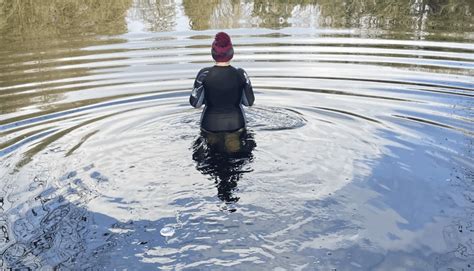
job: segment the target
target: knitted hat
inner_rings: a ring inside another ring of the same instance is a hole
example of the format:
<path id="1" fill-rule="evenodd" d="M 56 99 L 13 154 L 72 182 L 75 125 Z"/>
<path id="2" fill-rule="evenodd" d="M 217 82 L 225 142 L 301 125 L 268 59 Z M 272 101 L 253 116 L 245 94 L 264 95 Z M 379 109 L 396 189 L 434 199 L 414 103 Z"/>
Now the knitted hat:
<path id="1" fill-rule="evenodd" d="M 223 32 L 220 32 L 216 34 L 214 42 L 212 43 L 212 47 L 211 52 L 213 59 L 217 62 L 227 62 L 232 59 L 234 52 L 231 40 L 228 34 L 227 34 Z"/>

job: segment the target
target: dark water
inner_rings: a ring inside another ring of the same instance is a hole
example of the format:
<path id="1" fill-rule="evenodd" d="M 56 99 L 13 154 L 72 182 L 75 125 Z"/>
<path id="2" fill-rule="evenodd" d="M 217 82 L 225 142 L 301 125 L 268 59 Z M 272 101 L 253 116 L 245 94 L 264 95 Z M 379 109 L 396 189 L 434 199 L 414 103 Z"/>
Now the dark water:
<path id="1" fill-rule="evenodd" d="M 474 270 L 474 44 L 474 3 L 468 0 L 450 1 L 280 1 L 148 1 L 144 0 L 64 1 L 54 0 L 48 2 L 0 0 L 0 268 L 62 269 L 197 270 L 213 269 L 266 270 Z M 211 64 L 210 47 L 214 33 L 223 28 L 232 36 L 236 54 L 232 63 L 249 71 L 256 94 L 256 105 L 247 110 L 249 131 L 229 141 L 239 152 L 225 153 L 198 132 L 200 111 L 189 107 L 187 100 L 197 70 Z"/>

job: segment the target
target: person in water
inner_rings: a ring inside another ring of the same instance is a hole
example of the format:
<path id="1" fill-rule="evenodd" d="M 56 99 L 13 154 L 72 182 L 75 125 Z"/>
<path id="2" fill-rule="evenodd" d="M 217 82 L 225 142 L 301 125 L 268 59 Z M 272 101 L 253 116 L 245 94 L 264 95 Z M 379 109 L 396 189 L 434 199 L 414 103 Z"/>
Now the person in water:
<path id="1" fill-rule="evenodd" d="M 234 52 L 231 40 L 228 34 L 219 31 L 216 35 L 212 45 L 211 53 L 213 58 L 216 62 L 214 66 L 201 69 L 197 75 L 194 83 L 194 87 L 190 96 L 189 101 L 193 107 L 198 108 L 205 104 L 201 119 L 201 130 L 209 134 L 223 133 L 235 135 L 236 132 L 243 131 L 246 126 L 245 116 L 242 105 L 248 106 L 252 106 L 255 99 L 251 83 L 247 74 L 243 69 L 234 67 L 230 65 L 230 61 L 233 57 Z"/>

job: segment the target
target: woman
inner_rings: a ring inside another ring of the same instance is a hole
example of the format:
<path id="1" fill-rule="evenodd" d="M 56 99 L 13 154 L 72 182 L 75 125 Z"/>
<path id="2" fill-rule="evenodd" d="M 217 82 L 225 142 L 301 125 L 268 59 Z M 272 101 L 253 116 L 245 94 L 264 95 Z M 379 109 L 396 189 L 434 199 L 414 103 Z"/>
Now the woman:
<path id="1" fill-rule="evenodd" d="M 189 100 L 193 107 L 198 108 L 205 103 L 205 108 L 202 114 L 201 121 L 201 128 L 204 132 L 211 133 L 231 133 L 243 131 L 246 125 L 245 116 L 241 105 L 252 106 L 254 102 L 254 95 L 251 83 L 245 71 L 242 69 L 231 66 L 229 62 L 232 58 L 234 52 L 230 37 L 225 32 L 220 32 L 216 34 L 211 51 L 213 59 L 217 62 L 214 66 L 201 69 L 198 74 L 195 81 L 193 90 Z M 230 134 L 225 137 L 232 137 Z"/>

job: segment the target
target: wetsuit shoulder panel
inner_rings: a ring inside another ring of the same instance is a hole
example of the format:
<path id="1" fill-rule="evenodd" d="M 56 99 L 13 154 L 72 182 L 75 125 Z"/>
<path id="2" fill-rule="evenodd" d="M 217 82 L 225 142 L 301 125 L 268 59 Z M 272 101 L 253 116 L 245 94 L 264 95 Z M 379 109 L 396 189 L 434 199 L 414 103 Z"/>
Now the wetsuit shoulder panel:
<path id="1" fill-rule="evenodd" d="M 204 87 L 204 83 L 205 79 L 209 72 L 210 68 L 202 68 L 198 73 L 194 82 L 194 84 L 192 92 L 189 99 L 190 104 L 194 107 L 197 108 L 201 107 L 204 103 L 205 91 Z"/>
<path id="2" fill-rule="evenodd" d="M 245 70 L 241 68 L 237 68 L 237 70 L 242 79 L 243 85 L 242 101 L 241 103 L 246 106 L 252 106 L 254 102 L 255 99 L 250 79 L 248 75 L 245 71 Z"/>

